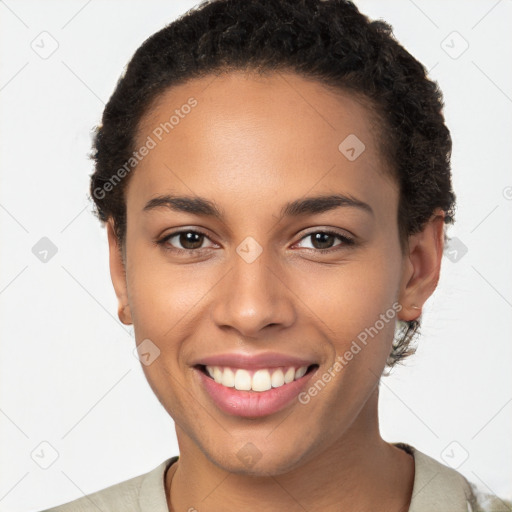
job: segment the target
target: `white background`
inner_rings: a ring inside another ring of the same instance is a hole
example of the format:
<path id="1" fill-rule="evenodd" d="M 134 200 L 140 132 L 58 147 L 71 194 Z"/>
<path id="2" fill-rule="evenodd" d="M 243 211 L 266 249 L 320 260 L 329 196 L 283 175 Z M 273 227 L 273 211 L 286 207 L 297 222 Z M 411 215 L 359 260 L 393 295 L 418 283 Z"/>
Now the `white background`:
<path id="1" fill-rule="evenodd" d="M 0 270 L 0 511 L 28 512 L 63 503 L 153 469 L 165 459 L 178 453 L 173 423 L 150 390 L 132 350 L 136 346 L 130 329 L 120 324 L 108 269 L 106 234 L 92 214 L 88 194 L 90 136 L 125 64 L 143 40 L 195 4 L 191 1 L 8 1 L 0 3 L 0 99 L 1 103 Z M 424 309 L 423 328 L 417 354 L 381 383 L 381 429 L 385 440 L 407 442 L 435 458 L 450 463 L 484 490 L 512 498 L 511 276 L 512 163 L 512 51 L 510 43 L 512 1 L 357 1 L 363 13 L 391 22 L 398 40 L 424 64 L 445 93 L 447 123 L 453 135 L 453 179 L 458 201 L 457 222 L 448 232 L 468 248 L 455 262 L 445 255 L 439 287 Z M 49 237 L 58 252 L 44 264 L 31 251 L 41 237 Z M 35 451 L 50 460 L 52 449 L 40 442 L 49 442 L 59 457 L 48 469 L 42 469 L 30 455 Z M 57 42 L 57 50 L 44 60 L 31 48 L 44 36 L 46 50 Z"/>

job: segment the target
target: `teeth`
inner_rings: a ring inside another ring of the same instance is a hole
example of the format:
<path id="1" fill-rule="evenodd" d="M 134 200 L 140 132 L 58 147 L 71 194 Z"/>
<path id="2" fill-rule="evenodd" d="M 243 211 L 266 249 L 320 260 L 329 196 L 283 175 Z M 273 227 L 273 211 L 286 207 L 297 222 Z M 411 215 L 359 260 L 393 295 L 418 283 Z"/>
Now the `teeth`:
<path id="1" fill-rule="evenodd" d="M 233 371 L 229 368 L 225 368 L 223 373 L 222 376 L 222 382 L 221 380 L 222 385 L 226 386 L 227 387 L 234 387 L 235 385 L 235 375 Z"/>
<path id="2" fill-rule="evenodd" d="M 284 375 L 284 381 L 285 383 L 289 383 L 293 381 L 295 377 L 295 370 L 292 366 L 291 368 L 290 366 Z"/>
<path id="3" fill-rule="evenodd" d="M 283 385 L 284 385 L 285 381 L 284 380 L 284 375 L 283 370 L 279 369 L 272 373 L 271 382 L 272 387 L 279 387 Z"/>
<path id="4" fill-rule="evenodd" d="M 235 374 L 234 387 L 238 390 L 251 390 L 251 377 L 248 371 L 242 369 L 238 369 Z"/>
<path id="5" fill-rule="evenodd" d="M 213 376 L 214 380 L 218 383 L 221 383 L 222 381 L 222 377 L 223 373 L 222 370 L 218 367 L 214 367 L 213 370 Z"/>
<path id="6" fill-rule="evenodd" d="M 272 387 L 271 383 L 271 379 L 270 372 L 267 370 L 261 369 L 263 370 L 257 370 L 254 374 L 252 378 L 252 390 L 260 392 L 268 390 Z"/>
<path id="7" fill-rule="evenodd" d="M 307 370 L 307 367 L 305 366 L 298 368 L 295 373 L 295 379 L 298 379 L 304 376 Z"/>
<path id="8" fill-rule="evenodd" d="M 237 390 L 261 392 L 280 387 L 304 376 L 307 371 L 308 366 L 303 366 L 298 368 L 290 367 L 271 369 L 260 369 L 251 374 L 248 370 L 242 369 L 235 369 L 227 367 L 206 366 L 207 373 L 218 383 L 224 386 L 237 389 Z"/>

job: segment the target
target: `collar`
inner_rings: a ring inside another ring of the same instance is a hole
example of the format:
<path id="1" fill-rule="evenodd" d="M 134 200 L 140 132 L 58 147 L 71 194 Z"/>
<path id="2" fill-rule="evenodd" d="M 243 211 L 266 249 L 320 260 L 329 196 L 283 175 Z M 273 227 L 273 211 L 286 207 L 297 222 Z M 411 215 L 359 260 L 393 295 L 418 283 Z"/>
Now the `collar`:
<path id="1" fill-rule="evenodd" d="M 412 446 L 405 443 L 392 443 L 396 446 L 413 455 L 415 463 L 415 472 L 411 502 L 408 512 L 431 512 L 435 510 L 441 512 L 472 512 L 471 507 L 473 496 L 469 483 L 462 475 L 453 469 L 440 463 Z"/>

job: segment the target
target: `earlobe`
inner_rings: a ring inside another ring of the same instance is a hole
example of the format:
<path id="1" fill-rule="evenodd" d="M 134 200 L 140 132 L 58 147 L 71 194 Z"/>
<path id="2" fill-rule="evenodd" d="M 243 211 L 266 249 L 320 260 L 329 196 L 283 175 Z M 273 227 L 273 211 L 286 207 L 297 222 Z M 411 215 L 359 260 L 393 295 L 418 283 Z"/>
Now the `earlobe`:
<path id="1" fill-rule="evenodd" d="M 444 211 L 437 209 L 426 224 L 422 231 L 409 237 L 409 252 L 404 266 L 399 301 L 402 305 L 400 319 L 406 321 L 417 320 L 421 313 L 423 305 L 436 289 L 440 275 L 440 269 L 444 245 Z"/>
<path id="2" fill-rule="evenodd" d="M 106 226 L 109 246 L 109 263 L 111 278 L 118 302 L 118 316 L 121 322 L 126 325 L 131 325 L 132 321 L 128 298 L 127 289 L 125 265 L 123 260 L 121 248 L 115 232 L 113 219 L 109 219 Z"/>
<path id="3" fill-rule="evenodd" d="M 123 305 L 123 307 L 120 303 L 118 306 L 118 316 L 121 322 L 126 325 L 132 325 L 132 321 L 130 308 L 128 304 Z"/>

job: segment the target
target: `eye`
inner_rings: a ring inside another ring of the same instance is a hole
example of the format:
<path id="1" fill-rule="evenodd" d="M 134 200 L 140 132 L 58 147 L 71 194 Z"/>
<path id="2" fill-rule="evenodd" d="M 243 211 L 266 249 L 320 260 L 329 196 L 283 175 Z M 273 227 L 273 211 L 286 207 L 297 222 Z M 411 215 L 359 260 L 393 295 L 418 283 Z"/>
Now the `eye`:
<path id="1" fill-rule="evenodd" d="M 312 247 L 306 247 L 306 248 L 315 250 L 321 252 L 330 252 L 331 249 L 336 250 L 337 247 L 341 246 L 354 245 L 355 243 L 354 239 L 333 231 L 315 231 L 304 236 L 301 240 L 311 239 L 312 243 Z M 342 242 L 336 245 L 332 245 L 336 238 Z"/>
<path id="2" fill-rule="evenodd" d="M 199 231 L 189 229 L 174 232 L 167 235 L 156 243 L 162 245 L 165 249 L 183 253 L 192 253 L 200 251 L 209 247 L 202 247 L 205 240 L 209 240 L 206 234 Z M 175 244 L 181 245 L 181 247 L 176 247 Z M 216 246 L 213 243 L 210 247 Z"/>
<path id="3" fill-rule="evenodd" d="M 167 250 L 188 255 L 193 255 L 198 253 L 205 249 L 215 247 L 215 244 L 211 241 L 206 234 L 196 230 L 188 229 L 176 231 L 167 235 L 156 242 Z M 355 245 L 354 239 L 333 231 L 326 231 L 322 230 L 309 233 L 303 237 L 299 243 L 309 238 L 312 242 L 311 247 L 305 247 L 311 249 L 317 252 L 329 252 L 337 250 L 346 246 Z M 209 239 L 211 246 L 203 247 L 204 241 Z M 333 245 L 337 238 L 341 243 Z"/>

